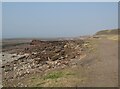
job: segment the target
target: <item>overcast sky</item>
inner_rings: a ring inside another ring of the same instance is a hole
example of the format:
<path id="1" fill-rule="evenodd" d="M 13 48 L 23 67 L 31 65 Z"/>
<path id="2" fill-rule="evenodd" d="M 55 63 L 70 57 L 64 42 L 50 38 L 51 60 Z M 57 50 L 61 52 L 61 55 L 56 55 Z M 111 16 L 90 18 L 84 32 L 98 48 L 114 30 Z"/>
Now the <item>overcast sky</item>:
<path id="1" fill-rule="evenodd" d="M 2 9 L 3 13 L 2 14 L 2 22 L 3 30 L 2 34 L 3 38 L 17 38 L 32 37 L 36 37 L 40 38 L 40 37 L 44 38 L 53 37 L 74 37 L 84 35 L 94 34 L 96 32 L 100 30 L 107 29 L 111 29 L 118 28 L 118 3 L 116 2 L 102 2 L 104 3 L 96 2 L 84 2 L 86 3 L 78 2 L 66 2 L 61 3 L 49 2 L 45 3 L 41 2 L 37 3 L 33 2 L 29 3 L 31 2 L 11 3 L 7 2 L 6 3 L 2 3 Z"/>

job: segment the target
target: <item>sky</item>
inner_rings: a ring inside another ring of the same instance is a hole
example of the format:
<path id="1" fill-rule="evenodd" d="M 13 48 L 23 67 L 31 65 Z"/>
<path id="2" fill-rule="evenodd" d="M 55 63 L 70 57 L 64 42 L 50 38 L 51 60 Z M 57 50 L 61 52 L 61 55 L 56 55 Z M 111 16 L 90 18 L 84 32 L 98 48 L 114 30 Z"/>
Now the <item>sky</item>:
<path id="1" fill-rule="evenodd" d="M 110 29 L 118 28 L 118 3 L 116 2 L 6 2 L 2 3 L 2 37 L 5 38 L 34 38 L 32 37 L 39 38 L 46 38 L 65 37 L 73 37 L 85 35 L 89 35 L 93 34 L 99 30 Z"/>

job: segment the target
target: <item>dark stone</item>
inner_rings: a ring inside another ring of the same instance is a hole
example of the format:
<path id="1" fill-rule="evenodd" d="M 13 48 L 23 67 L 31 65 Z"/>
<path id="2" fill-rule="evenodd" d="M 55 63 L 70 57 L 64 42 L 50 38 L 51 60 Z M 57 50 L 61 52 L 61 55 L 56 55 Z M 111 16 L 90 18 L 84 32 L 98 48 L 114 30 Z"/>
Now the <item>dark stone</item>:
<path id="1" fill-rule="evenodd" d="M 19 58 L 18 59 L 18 60 L 26 58 L 26 56 L 24 56 Z"/>
<path id="2" fill-rule="evenodd" d="M 5 66 L 0 67 L 3 68 L 5 68 Z"/>

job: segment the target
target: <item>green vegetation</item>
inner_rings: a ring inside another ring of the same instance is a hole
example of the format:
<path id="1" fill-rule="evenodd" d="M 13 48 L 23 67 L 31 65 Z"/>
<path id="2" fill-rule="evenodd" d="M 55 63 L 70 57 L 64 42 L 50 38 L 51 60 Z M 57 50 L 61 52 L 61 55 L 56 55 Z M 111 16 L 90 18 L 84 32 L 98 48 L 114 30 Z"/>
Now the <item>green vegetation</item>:
<path id="1" fill-rule="evenodd" d="M 40 76 L 39 74 L 31 76 L 31 78 L 28 78 L 24 80 L 24 83 L 28 85 L 30 87 L 63 87 L 74 86 L 79 83 L 81 84 L 82 83 L 86 81 L 86 77 L 84 77 L 84 71 L 82 68 L 81 71 L 79 71 L 75 68 L 76 69 L 72 68 L 65 68 L 67 69 L 57 70 L 50 71 Z"/>
<path id="2" fill-rule="evenodd" d="M 113 30 L 103 30 L 96 33 L 96 35 L 117 35 L 118 34 L 118 30 L 119 32 L 120 30 L 116 29 L 111 29 Z"/>
<path id="3" fill-rule="evenodd" d="M 55 72 L 57 71 L 50 73 L 45 76 L 44 79 L 56 79 L 62 77 L 63 77 L 64 73 L 63 75 L 63 72 L 59 71 Z"/>

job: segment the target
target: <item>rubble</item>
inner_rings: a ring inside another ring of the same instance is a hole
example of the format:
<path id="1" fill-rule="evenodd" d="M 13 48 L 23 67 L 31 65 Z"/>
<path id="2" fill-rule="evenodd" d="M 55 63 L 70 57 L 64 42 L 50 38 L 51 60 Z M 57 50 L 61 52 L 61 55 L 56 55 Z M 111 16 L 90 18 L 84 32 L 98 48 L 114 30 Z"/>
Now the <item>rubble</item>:
<path id="1" fill-rule="evenodd" d="M 44 41 L 36 40 L 32 40 L 30 44 L 28 45 L 22 50 L 18 52 L 17 52 L 16 56 L 14 53 L 13 57 L 16 57 L 18 55 L 23 55 L 18 58 L 18 59 L 11 62 L 5 64 L 2 68 L 6 70 L 6 69 L 8 70 L 4 72 L 9 72 L 13 72 L 13 78 L 19 78 L 29 74 L 39 72 L 43 72 L 49 69 L 56 68 L 63 68 L 67 66 L 69 66 L 71 59 L 78 59 L 82 53 L 83 52 L 83 48 L 82 47 L 84 43 L 84 41 L 82 40 L 71 40 L 55 41 Z M 7 78 L 9 79 L 8 76 Z"/>

